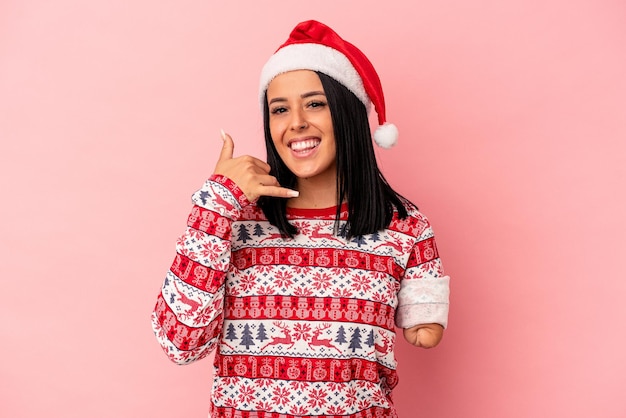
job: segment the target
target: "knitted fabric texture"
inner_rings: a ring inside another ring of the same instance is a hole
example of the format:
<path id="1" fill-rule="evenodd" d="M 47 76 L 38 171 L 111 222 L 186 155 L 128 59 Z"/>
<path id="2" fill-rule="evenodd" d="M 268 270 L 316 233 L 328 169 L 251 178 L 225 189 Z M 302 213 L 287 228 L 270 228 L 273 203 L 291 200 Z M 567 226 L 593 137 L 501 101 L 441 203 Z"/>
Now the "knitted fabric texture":
<path id="1" fill-rule="evenodd" d="M 204 358 L 216 348 L 214 381 L 210 410 L 212 417 L 371 417 L 397 417 L 390 394 L 398 381 L 394 354 L 395 326 L 406 327 L 424 323 L 447 324 L 449 279 L 444 274 L 428 219 L 408 203 L 409 216 L 402 220 L 395 218 L 388 229 L 349 241 L 333 233 L 335 208 L 316 210 L 289 210 L 288 216 L 299 232 L 294 239 L 283 239 L 278 230 L 267 222 L 259 208 L 249 202 L 233 182 L 221 176 L 212 176 L 193 197 L 194 204 L 185 233 L 178 239 L 176 257 L 166 277 L 152 316 L 153 327 L 158 341 L 172 361 L 183 364 Z M 342 211 L 342 226 L 348 213 Z"/>

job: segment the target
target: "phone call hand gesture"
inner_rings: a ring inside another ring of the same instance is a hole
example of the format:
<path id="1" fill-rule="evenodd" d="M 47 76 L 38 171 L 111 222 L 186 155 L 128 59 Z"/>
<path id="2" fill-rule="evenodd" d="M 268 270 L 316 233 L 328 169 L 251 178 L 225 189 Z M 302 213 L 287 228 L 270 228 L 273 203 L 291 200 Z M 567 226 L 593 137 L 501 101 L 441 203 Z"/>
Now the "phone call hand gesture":
<path id="1" fill-rule="evenodd" d="M 270 166 L 265 162 L 257 158 L 247 155 L 233 158 L 234 144 L 232 137 L 222 131 L 223 146 L 213 174 L 219 174 L 224 176 L 235 182 L 245 195 L 248 200 L 252 202 L 256 201 L 260 196 L 269 196 L 287 198 L 298 197 L 298 192 L 294 190 L 282 187 L 274 176 L 270 175 Z"/>

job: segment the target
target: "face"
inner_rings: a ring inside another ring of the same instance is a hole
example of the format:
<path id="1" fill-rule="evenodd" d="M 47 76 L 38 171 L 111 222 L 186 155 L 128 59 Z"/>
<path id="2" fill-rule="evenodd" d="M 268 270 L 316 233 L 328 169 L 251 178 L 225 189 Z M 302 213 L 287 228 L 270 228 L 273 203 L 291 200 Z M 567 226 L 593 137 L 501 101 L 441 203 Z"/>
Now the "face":
<path id="1" fill-rule="evenodd" d="M 337 174 L 336 169 L 336 147 L 331 116 L 326 97 L 320 80 L 315 72 L 306 70 L 300 70 L 284 73 L 275 77 L 268 87 L 267 94 L 269 110 L 269 123 L 272 139 L 279 155 L 285 164 L 299 180 L 304 179 L 335 183 Z"/>

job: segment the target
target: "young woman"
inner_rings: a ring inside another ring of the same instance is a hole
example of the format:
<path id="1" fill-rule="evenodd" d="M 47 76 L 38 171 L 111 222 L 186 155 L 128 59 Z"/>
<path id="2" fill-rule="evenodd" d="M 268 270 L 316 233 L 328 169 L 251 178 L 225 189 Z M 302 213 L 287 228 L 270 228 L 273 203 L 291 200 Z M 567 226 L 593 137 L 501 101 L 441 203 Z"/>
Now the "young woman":
<path id="1" fill-rule="evenodd" d="M 398 131 L 386 122 L 382 89 L 374 69 L 363 53 L 320 22 L 309 21 L 299 24 L 262 70 L 260 96 L 263 110 L 268 163 L 249 156 L 233 158 L 234 143 L 230 136 L 222 132 L 223 147 L 213 174 L 193 197 L 194 204 L 185 233 L 178 239 L 176 259 L 166 277 L 151 319 L 158 340 L 172 361 L 184 364 L 203 358 L 216 349 L 214 365 L 215 374 L 210 411 L 210 417 L 397 417 L 390 394 L 398 380 L 394 354 L 395 326 L 402 328 L 405 339 L 417 347 L 432 348 L 440 342 L 448 315 L 449 278 L 444 275 L 429 222 L 415 206 L 391 189 L 376 165 L 367 112 L 373 103 L 381 125 L 374 136 L 379 146 L 392 146 Z"/>

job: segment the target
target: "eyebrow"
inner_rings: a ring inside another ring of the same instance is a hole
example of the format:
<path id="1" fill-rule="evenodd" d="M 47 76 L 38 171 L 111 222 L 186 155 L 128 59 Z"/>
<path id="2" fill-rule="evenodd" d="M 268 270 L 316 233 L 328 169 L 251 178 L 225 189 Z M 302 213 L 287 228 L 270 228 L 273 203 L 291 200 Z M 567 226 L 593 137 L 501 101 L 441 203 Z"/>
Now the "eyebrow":
<path id="1" fill-rule="evenodd" d="M 300 97 L 304 99 L 314 96 L 321 95 L 325 96 L 325 93 L 322 91 L 310 91 L 312 92 L 307 92 L 302 94 Z M 270 104 L 277 102 L 282 102 L 287 101 L 287 99 L 282 97 L 277 97 L 270 100 L 269 103 Z"/>

